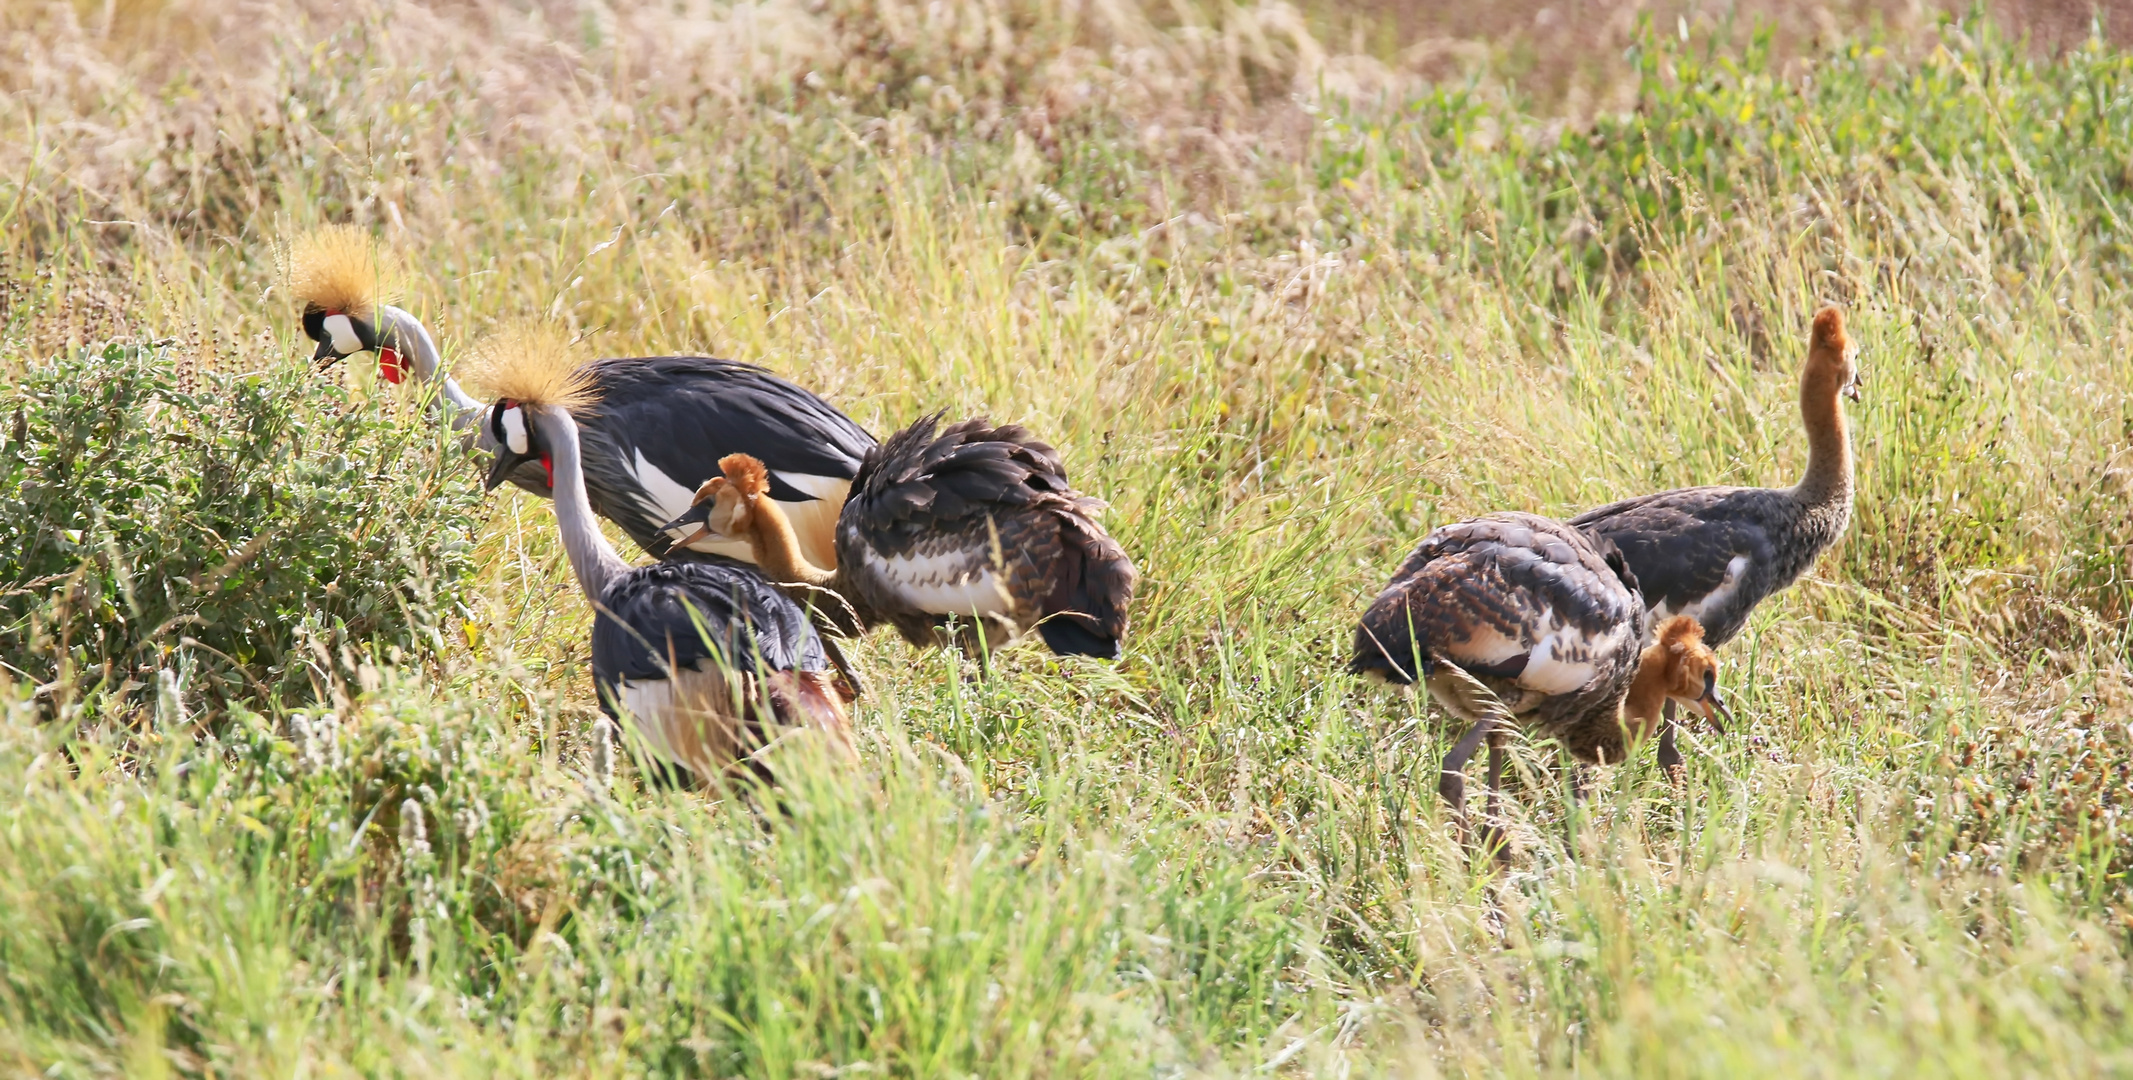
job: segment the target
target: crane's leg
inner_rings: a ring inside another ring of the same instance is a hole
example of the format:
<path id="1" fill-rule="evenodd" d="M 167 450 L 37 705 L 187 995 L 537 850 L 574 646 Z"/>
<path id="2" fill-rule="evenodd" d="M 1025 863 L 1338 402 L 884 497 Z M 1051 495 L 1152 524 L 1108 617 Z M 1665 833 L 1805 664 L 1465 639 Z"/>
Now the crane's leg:
<path id="1" fill-rule="evenodd" d="M 1500 794 L 1502 779 L 1507 757 L 1504 732 L 1492 727 L 1488 735 L 1489 757 L 1486 804 L 1487 827 L 1484 833 L 1484 848 L 1492 850 L 1499 862 L 1507 863 L 1509 859 L 1508 841 L 1501 814 Z"/>
<path id="2" fill-rule="evenodd" d="M 1676 705 L 1672 699 L 1668 699 L 1664 706 L 1661 736 L 1657 753 L 1659 763 L 1673 785 L 1680 788 L 1685 782 L 1684 759 L 1677 746 Z"/>
<path id="3" fill-rule="evenodd" d="M 1471 842 L 1471 831 L 1466 813 L 1464 768 L 1478 748 L 1482 740 L 1489 735 L 1493 725 L 1486 718 L 1474 723 L 1446 755 L 1440 767 L 1439 793 L 1452 813 L 1458 817 L 1463 842 Z"/>

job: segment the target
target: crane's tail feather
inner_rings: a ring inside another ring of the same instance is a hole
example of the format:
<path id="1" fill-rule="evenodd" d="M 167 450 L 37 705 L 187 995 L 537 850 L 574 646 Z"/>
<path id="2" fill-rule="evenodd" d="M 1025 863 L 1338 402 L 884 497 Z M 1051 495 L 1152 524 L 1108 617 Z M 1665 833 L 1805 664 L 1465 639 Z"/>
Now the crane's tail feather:
<path id="1" fill-rule="evenodd" d="M 1137 583 L 1137 569 L 1117 542 L 1078 506 L 1060 515 L 1062 550 L 1056 586 L 1043 603 L 1044 618 L 1036 627 L 1046 644 L 1058 655 L 1086 655 L 1114 661 L 1123 656 L 1122 640 L 1128 627 L 1128 611 Z"/>

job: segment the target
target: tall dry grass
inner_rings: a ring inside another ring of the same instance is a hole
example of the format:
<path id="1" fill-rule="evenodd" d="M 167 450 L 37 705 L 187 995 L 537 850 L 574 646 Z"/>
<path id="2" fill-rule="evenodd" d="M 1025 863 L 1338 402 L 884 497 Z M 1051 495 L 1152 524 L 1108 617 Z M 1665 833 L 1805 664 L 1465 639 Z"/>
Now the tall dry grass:
<path id="1" fill-rule="evenodd" d="M 304 356 L 274 246 L 311 222 L 352 221 L 382 236 L 410 266 L 409 301 L 453 354 L 493 320 L 547 313 L 614 354 L 699 348 L 771 364 L 885 431 L 937 406 L 1024 421 L 1055 440 L 1145 574 L 1128 661 L 1115 669 L 1014 652 L 985 681 L 888 640 L 869 643 L 866 778 L 802 778 L 794 814 L 767 829 L 745 811 L 601 779 L 585 751 L 584 615 L 540 503 L 513 495 L 486 503 L 469 602 L 421 654 L 329 656 L 318 698 L 261 700 L 165 738 L 116 706 L 57 715 L 23 686 L 0 736 L 0 960 L 0 1058 L 19 1071 L 959 1074 L 2069 1074 L 2125 1070 L 2129 669 L 2133 412 L 2123 215 L 2133 171 L 2128 58 L 2102 43 L 2028 50 L 1990 21 L 1788 10 L 1768 34 L 1712 13 L 1450 47 L 1343 30 L 1344 11 L 1105 4 L 324 5 L 197 3 L 8 7 L 0 207 L 10 287 L 0 363 L 13 372 L 111 336 L 165 340 L 166 361 L 204 386 Z M 1494 507 L 1562 513 L 1637 491 L 1696 482 L 1788 483 L 1804 463 L 1793 389 L 1807 317 L 1841 302 L 1866 350 L 1859 511 L 1847 542 L 1765 610 L 1725 659 L 1742 731 L 1698 740 L 1687 792 L 1635 762 L 1581 810 L 1558 788 L 1547 746 L 1521 747 L 1513 871 L 1473 872 L 1441 823 L 1432 770 L 1448 734 L 1423 703 L 1357 687 L 1339 671 L 1352 618 L 1400 555 L 1434 524 Z M 424 431 L 418 408 L 351 372 L 355 399 Z M 407 529 L 442 530 L 443 506 L 409 506 Z"/>

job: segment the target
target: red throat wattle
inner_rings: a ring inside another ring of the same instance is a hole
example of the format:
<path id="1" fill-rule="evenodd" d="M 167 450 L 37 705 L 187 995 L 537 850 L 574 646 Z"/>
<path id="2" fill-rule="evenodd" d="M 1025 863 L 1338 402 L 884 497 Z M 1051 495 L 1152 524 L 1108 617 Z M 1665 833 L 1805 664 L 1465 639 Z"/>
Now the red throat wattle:
<path id="1" fill-rule="evenodd" d="M 553 491 L 554 483 L 553 468 L 551 458 L 548 454 L 543 454 L 540 460 L 543 467 L 547 486 Z"/>
<path id="2" fill-rule="evenodd" d="M 402 383 L 407 373 L 406 364 L 397 351 L 388 347 L 380 347 L 379 352 L 379 373 L 385 380 L 396 385 Z"/>

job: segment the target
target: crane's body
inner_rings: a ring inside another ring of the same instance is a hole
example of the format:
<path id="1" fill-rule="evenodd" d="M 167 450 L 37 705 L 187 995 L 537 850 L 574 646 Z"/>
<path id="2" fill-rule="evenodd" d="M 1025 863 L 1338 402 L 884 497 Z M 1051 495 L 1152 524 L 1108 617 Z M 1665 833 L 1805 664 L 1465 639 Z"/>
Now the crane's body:
<path id="1" fill-rule="evenodd" d="M 583 437 L 587 489 L 596 513 L 622 527 L 641 548 L 658 558 L 677 553 L 676 538 L 659 527 L 689 509 L 697 486 L 718 472 L 718 460 L 731 453 L 747 453 L 764 461 L 770 471 L 771 494 L 792 518 L 804 554 L 823 565 L 837 565 L 836 521 L 862 461 L 875 444 L 873 437 L 820 397 L 755 365 L 701 356 L 596 359 L 582 368 L 592 399 L 572 410 Z M 509 451 L 507 420 L 500 412 L 490 427 L 503 429 L 497 466 L 503 478 L 537 495 L 552 497 L 547 470 L 538 459 Z M 747 544 L 705 538 L 679 549 L 753 562 Z"/>
<path id="2" fill-rule="evenodd" d="M 894 435 L 863 465 L 836 531 L 840 557 L 852 567 L 845 578 L 857 606 L 879 613 L 913 644 L 933 644 L 948 619 L 972 620 L 986 632 L 988 647 L 998 647 L 1034 628 L 1055 652 L 1118 659 L 1137 572 L 1120 547 L 1095 520 L 1104 504 L 1072 489 L 1056 451 L 1016 425 L 993 427 L 977 419 L 937 429 L 937 417 L 929 417 Z"/>
<path id="3" fill-rule="evenodd" d="M 1854 496 L 1854 468 L 1846 416 L 1840 398 L 1858 399 L 1861 379 L 1841 311 L 1828 307 L 1813 320 L 1808 358 L 1801 376 L 1799 402 L 1810 453 L 1801 482 L 1789 488 L 1693 487 L 1646 495 L 1599 507 L 1571 519 L 1571 524 L 1612 542 L 1639 580 L 1655 626 L 1670 615 L 1689 614 L 1705 626 L 1707 643 L 1716 648 L 1735 638 L 1764 599 L 1792 585 L 1848 529 Z M 1658 754 L 1662 765 L 1678 776 L 1682 767 L 1670 705 Z"/>
<path id="4" fill-rule="evenodd" d="M 844 741 L 844 697 L 820 640 L 801 608 L 745 564 L 712 558 L 660 563 L 634 569 L 611 580 L 596 602 L 590 659 L 601 706 L 610 716 L 631 718 L 655 757 L 708 776 L 767 747 L 781 728 L 815 724 Z"/>
<path id="5" fill-rule="evenodd" d="M 603 711 L 629 719 L 654 757 L 710 778 L 740 763 L 767 776 L 758 752 L 787 730 L 811 731 L 836 755 L 852 754 L 845 707 L 852 695 L 837 677 L 805 612 L 751 568 L 724 560 L 693 560 L 632 567 L 621 560 L 598 527 L 586 495 L 579 434 L 569 408 L 522 399 L 517 406 L 527 423 L 523 442 L 551 462 L 559 533 L 582 591 L 596 611 L 591 645 L 594 676 Z"/>
<path id="6" fill-rule="evenodd" d="M 947 644 L 953 624 L 964 648 L 998 648 L 1034 629 L 1057 654 L 1119 658 L 1137 574 L 1128 556 L 1094 519 L 1103 504 L 1072 489 L 1056 452 L 1016 425 L 994 427 L 979 419 L 939 428 L 936 414 L 896 434 L 867 456 L 837 523 L 838 565 L 833 572 L 799 556 L 787 516 L 765 498 L 761 463 L 737 454 L 697 494 L 697 507 L 671 524 L 697 527 L 697 535 L 747 541 L 771 578 L 831 592 L 843 600 L 860 626 L 888 623 L 915 645 Z"/>
<path id="7" fill-rule="evenodd" d="M 1473 723 L 1469 704 L 1444 683 L 1443 665 L 1456 665 L 1486 686 L 1521 724 L 1565 743 L 1582 761 L 1622 760 L 1621 733 L 1615 719 L 1641 650 L 1647 619 L 1635 584 L 1611 546 L 1552 520 L 1525 513 L 1498 513 L 1443 526 L 1424 538 L 1362 617 L 1351 670 L 1398 684 L 1423 682 L 1447 709 Z"/>
<path id="8" fill-rule="evenodd" d="M 1607 763 L 1625 761 L 1629 746 L 1658 726 L 1663 702 L 1677 698 L 1694 702 L 1708 715 L 1716 708 L 1715 663 L 1692 618 L 1674 618 L 1661 626 L 1656 644 L 1645 647 L 1647 616 L 1636 578 L 1610 543 L 1562 523 L 1527 513 L 1496 513 L 1441 527 L 1425 537 L 1362 617 L 1349 670 L 1405 686 L 1421 682 L 1439 704 L 1471 725 L 1440 766 L 1440 794 L 1463 815 L 1465 765 L 1484 738 L 1491 748 L 1488 786 L 1492 818 L 1504 763 L 1502 736 L 1513 725 L 1553 738 L 1580 762 Z"/>
<path id="9" fill-rule="evenodd" d="M 1739 633 L 1757 604 L 1795 582 L 1848 527 L 1850 500 L 1816 503 L 1801 499 L 1793 490 L 1734 487 L 1701 487 L 1658 493 L 1602 506 L 1571 519 L 1571 524 L 1612 541 L 1639 580 L 1654 624 L 1678 613 L 1695 617 L 1706 629 L 1706 641 L 1719 647 Z"/>

